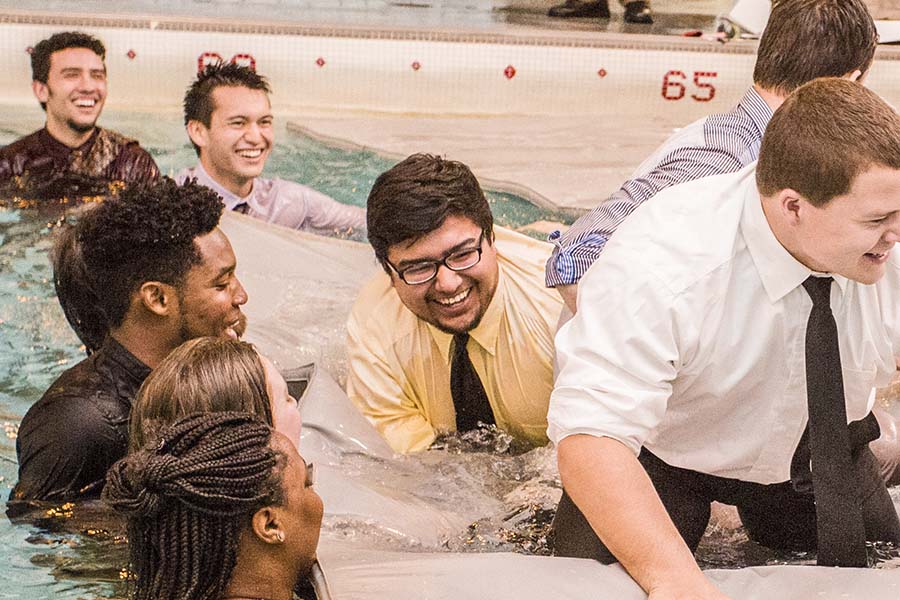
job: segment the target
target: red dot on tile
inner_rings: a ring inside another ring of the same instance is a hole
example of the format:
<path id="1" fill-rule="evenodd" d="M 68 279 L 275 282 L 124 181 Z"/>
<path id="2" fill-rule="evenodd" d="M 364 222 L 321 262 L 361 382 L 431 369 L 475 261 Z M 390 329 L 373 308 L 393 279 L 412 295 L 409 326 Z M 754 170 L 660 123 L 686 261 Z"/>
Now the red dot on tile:
<path id="1" fill-rule="evenodd" d="M 325 65 L 325 60 L 321 57 L 319 57 L 315 62 L 317 66 L 322 67 Z"/>
<path id="2" fill-rule="evenodd" d="M 512 65 L 508 65 L 504 70 L 503 72 L 504 76 L 508 79 L 512 79 L 516 74 L 516 70 Z"/>
<path id="3" fill-rule="evenodd" d="M 421 67 L 421 65 L 419 61 L 414 61 L 411 65 L 411 66 L 414 71 L 418 71 Z"/>
<path id="4" fill-rule="evenodd" d="M 602 68 L 598 70 L 597 75 L 602 78 L 604 78 L 607 74 L 607 73 L 606 69 Z"/>
<path id="5" fill-rule="evenodd" d="M 136 57 L 136 52 L 132 49 L 130 49 L 126 54 L 127 57 L 132 60 Z"/>

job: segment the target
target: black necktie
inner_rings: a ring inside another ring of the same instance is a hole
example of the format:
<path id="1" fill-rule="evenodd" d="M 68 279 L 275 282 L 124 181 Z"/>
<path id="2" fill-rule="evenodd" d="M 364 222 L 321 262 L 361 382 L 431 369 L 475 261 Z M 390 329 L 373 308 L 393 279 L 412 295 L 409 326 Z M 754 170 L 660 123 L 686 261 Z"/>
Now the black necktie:
<path id="1" fill-rule="evenodd" d="M 482 383 L 470 359 L 467 349 L 467 343 L 470 336 L 466 333 L 454 334 L 454 346 L 450 377 L 450 385 L 452 398 L 456 413 L 457 431 L 466 431 L 476 428 L 478 421 L 488 424 L 495 424 L 494 416 Z"/>
<path id="2" fill-rule="evenodd" d="M 817 565 L 827 566 L 866 567 L 865 529 L 856 475 L 853 469 L 844 393 L 837 329 L 830 305 L 831 278 L 810 277 L 802 284 L 814 303 L 807 324 L 805 352 L 809 421 L 792 465 L 792 472 L 797 468 L 798 456 L 805 457 L 804 471 L 811 464 L 812 486 L 816 504 L 817 526 Z"/>

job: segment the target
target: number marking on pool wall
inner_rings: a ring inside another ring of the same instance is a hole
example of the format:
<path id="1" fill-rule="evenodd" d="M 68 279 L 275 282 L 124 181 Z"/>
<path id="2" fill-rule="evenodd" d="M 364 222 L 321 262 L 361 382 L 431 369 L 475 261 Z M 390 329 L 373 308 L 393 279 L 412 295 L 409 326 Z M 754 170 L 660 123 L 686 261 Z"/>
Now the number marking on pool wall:
<path id="1" fill-rule="evenodd" d="M 687 75 L 681 70 L 670 70 L 663 76 L 661 94 L 664 99 L 670 101 L 682 100 L 687 94 Z M 693 82 L 696 92 L 691 93 L 689 97 L 698 102 L 709 102 L 715 97 L 716 89 L 711 80 L 717 78 L 717 72 L 711 71 L 694 71 L 693 76 Z"/>
<path id="2" fill-rule="evenodd" d="M 207 65 L 219 62 L 225 62 L 220 54 L 216 52 L 202 52 L 197 60 L 198 73 L 202 71 Z M 256 70 L 256 61 L 253 55 L 248 53 L 238 53 L 233 55 L 228 62 L 244 66 L 254 71 Z"/>

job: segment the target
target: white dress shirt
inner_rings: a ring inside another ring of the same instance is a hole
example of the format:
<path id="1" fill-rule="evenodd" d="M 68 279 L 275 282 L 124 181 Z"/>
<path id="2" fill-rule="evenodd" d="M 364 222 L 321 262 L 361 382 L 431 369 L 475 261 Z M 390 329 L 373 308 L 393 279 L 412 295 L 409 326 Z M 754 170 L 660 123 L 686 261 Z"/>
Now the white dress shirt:
<path id="1" fill-rule="evenodd" d="M 765 484 L 789 480 L 790 461 L 807 422 L 805 333 L 812 302 L 800 284 L 813 273 L 793 258 L 775 238 L 763 213 L 755 182 L 755 163 L 736 173 L 715 176 L 676 186 L 659 194 L 659 201 L 643 204 L 622 226 L 579 284 L 576 316 L 559 330 L 555 343 L 560 373 L 550 400 L 548 437 L 556 443 L 570 435 L 582 433 L 618 439 L 638 454 L 642 445 L 669 464 L 709 474 Z M 886 265 L 886 275 L 876 285 L 864 285 L 836 275 L 830 300 L 838 329 L 848 421 L 862 419 L 874 402 L 873 386 L 887 385 L 896 369 L 894 357 L 900 341 L 900 257 L 894 249 Z"/>

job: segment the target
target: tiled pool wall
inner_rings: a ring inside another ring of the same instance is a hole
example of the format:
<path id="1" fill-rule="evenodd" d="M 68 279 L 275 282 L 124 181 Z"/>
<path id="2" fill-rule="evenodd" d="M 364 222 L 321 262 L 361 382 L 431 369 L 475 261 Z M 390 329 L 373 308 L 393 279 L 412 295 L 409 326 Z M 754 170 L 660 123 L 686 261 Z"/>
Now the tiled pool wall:
<path id="1" fill-rule="evenodd" d="M 59 30 L 80 29 L 98 36 L 107 44 L 111 107 L 178 110 L 184 90 L 203 62 L 220 59 L 252 64 L 273 82 L 275 109 L 289 112 L 354 110 L 395 113 L 473 115 L 554 115 L 562 112 L 616 118 L 649 114 L 665 122 L 684 123 L 708 113 L 727 109 L 750 83 L 756 42 L 739 41 L 726 44 L 676 37 L 550 32 L 519 33 L 293 25 L 155 17 L 71 17 L 8 11 L 0 13 L 0 103 L 31 103 L 29 52 L 35 42 Z M 896 105 L 900 99 L 900 49 L 881 47 L 868 84 Z"/>
<path id="2" fill-rule="evenodd" d="M 78 28 L 98 36 L 107 44 L 110 90 L 108 105 L 142 109 L 178 109 L 184 90 L 202 62 L 219 59 L 251 63 L 273 82 L 275 109 L 288 112 L 353 110 L 397 113 L 471 115 L 551 115 L 564 112 L 616 118 L 649 114 L 679 124 L 732 105 L 750 82 L 755 48 L 754 42 L 737 42 L 725 46 L 705 41 L 669 37 L 557 32 L 520 33 L 290 25 L 172 18 L 70 17 L 0 12 L 0 103 L 31 103 L 29 49 L 34 43 L 56 31 Z"/>

